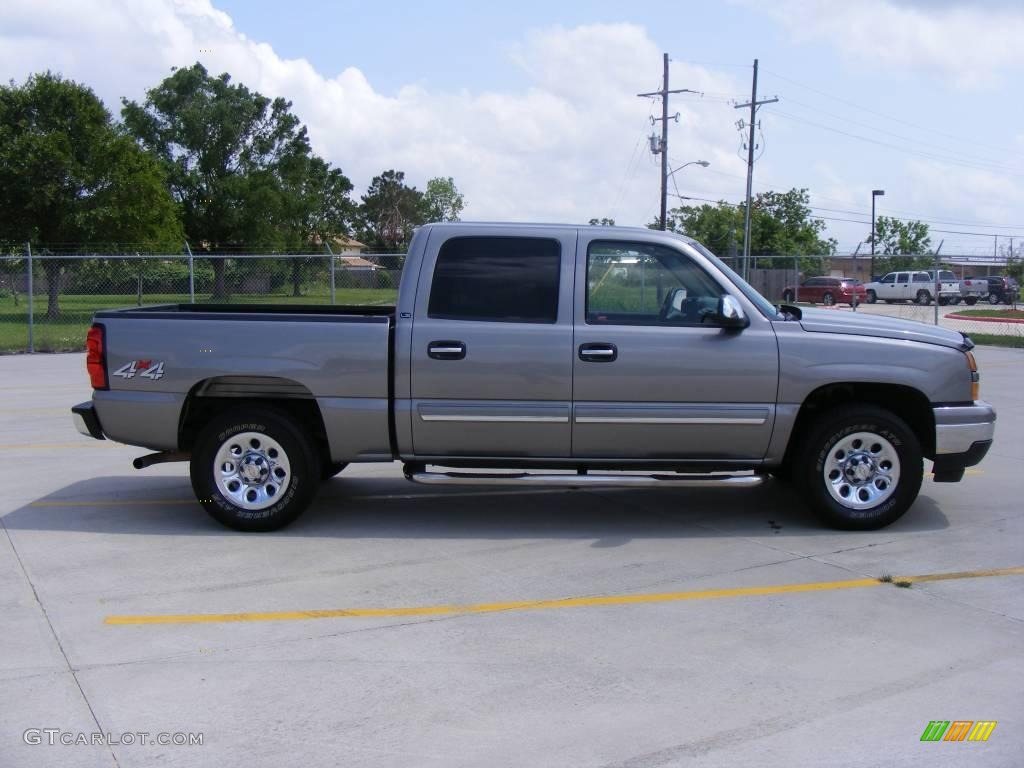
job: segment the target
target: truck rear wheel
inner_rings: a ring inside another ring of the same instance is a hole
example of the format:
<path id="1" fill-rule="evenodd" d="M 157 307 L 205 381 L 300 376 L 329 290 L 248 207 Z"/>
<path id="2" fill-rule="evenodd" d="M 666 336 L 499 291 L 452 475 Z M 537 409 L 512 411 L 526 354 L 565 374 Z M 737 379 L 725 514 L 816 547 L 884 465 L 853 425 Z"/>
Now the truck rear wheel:
<path id="1" fill-rule="evenodd" d="M 311 502 L 319 484 L 321 467 L 316 453 L 307 439 L 286 414 L 269 408 L 243 407 L 227 412 L 213 419 L 197 438 L 192 454 L 190 472 L 193 489 L 204 509 L 221 524 L 239 531 L 259 532 L 276 530 L 292 522 Z"/>
<path id="2" fill-rule="evenodd" d="M 848 530 L 869 530 L 884 527 L 901 517 L 915 500 L 919 492 L 923 474 L 923 461 L 919 441 L 907 424 L 894 414 L 875 406 L 847 406 L 827 412 L 812 425 L 794 472 L 813 510 L 827 525 Z"/>

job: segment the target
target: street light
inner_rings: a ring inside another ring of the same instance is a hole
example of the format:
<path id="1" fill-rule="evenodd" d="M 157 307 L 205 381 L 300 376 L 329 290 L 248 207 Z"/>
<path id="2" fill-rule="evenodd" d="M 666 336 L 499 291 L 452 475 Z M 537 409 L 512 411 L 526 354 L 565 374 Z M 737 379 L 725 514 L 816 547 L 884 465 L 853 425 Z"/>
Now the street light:
<path id="1" fill-rule="evenodd" d="M 675 173 L 690 165 L 697 165 L 707 168 L 711 162 L 704 160 L 688 162 L 671 171 L 666 175 L 666 179 L 671 178 L 674 186 L 677 198 L 683 199 L 679 192 L 678 186 L 674 178 Z M 661 229 L 667 229 L 667 221 L 663 219 Z"/>
<path id="2" fill-rule="evenodd" d="M 876 198 L 885 194 L 885 190 L 872 190 L 872 208 L 871 231 L 871 245 L 870 280 L 874 281 L 874 263 L 876 231 L 875 224 L 875 216 Z"/>

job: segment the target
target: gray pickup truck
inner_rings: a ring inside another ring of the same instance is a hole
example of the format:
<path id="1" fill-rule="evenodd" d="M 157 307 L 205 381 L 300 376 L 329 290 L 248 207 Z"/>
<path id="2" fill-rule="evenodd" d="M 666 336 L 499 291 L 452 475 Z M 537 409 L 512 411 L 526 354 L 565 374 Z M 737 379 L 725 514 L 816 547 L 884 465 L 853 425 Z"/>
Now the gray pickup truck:
<path id="1" fill-rule="evenodd" d="M 926 458 L 932 460 L 935 481 L 955 482 L 984 457 L 993 440 L 995 412 L 978 398 L 979 377 L 969 337 L 938 327 L 857 313 L 772 305 L 697 241 L 669 233 L 622 227 L 463 223 L 425 225 L 412 238 L 395 307 L 168 305 L 98 312 L 87 340 L 87 367 L 95 394 L 71 410 L 80 432 L 157 451 L 134 460 L 137 469 L 159 462 L 188 460 L 195 497 L 216 520 L 246 532 L 272 530 L 292 521 L 310 504 L 321 482 L 353 462 L 403 462 L 407 478 L 418 483 L 525 486 L 756 487 L 767 475 L 797 485 L 801 497 L 828 525 L 866 530 L 890 524 L 907 510 L 919 492 Z"/>

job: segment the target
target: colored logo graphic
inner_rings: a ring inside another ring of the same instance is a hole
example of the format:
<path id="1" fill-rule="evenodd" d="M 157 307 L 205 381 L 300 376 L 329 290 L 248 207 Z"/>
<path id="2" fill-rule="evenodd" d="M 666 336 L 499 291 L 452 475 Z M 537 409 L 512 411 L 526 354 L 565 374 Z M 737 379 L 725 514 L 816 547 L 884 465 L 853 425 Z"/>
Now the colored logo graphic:
<path id="1" fill-rule="evenodd" d="M 922 741 L 987 741 L 998 721 L 930 721 L 920 739 Z"/>

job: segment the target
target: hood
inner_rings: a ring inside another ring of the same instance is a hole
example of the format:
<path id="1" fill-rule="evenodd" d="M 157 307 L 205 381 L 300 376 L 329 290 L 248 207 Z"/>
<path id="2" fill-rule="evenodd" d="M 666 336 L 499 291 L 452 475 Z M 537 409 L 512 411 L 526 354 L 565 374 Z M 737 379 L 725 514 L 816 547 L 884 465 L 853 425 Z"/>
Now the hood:
<path id="1" fill-rule="evenodd" d="M 831 333 L 868 336 L 915 341 L 939 345 L 964 350 L 967 346 L 964 335 L 959 332 L 924 323 L 859 312 L 801 308 L 800 322 L 803 329 L 809 332 Z"/>

